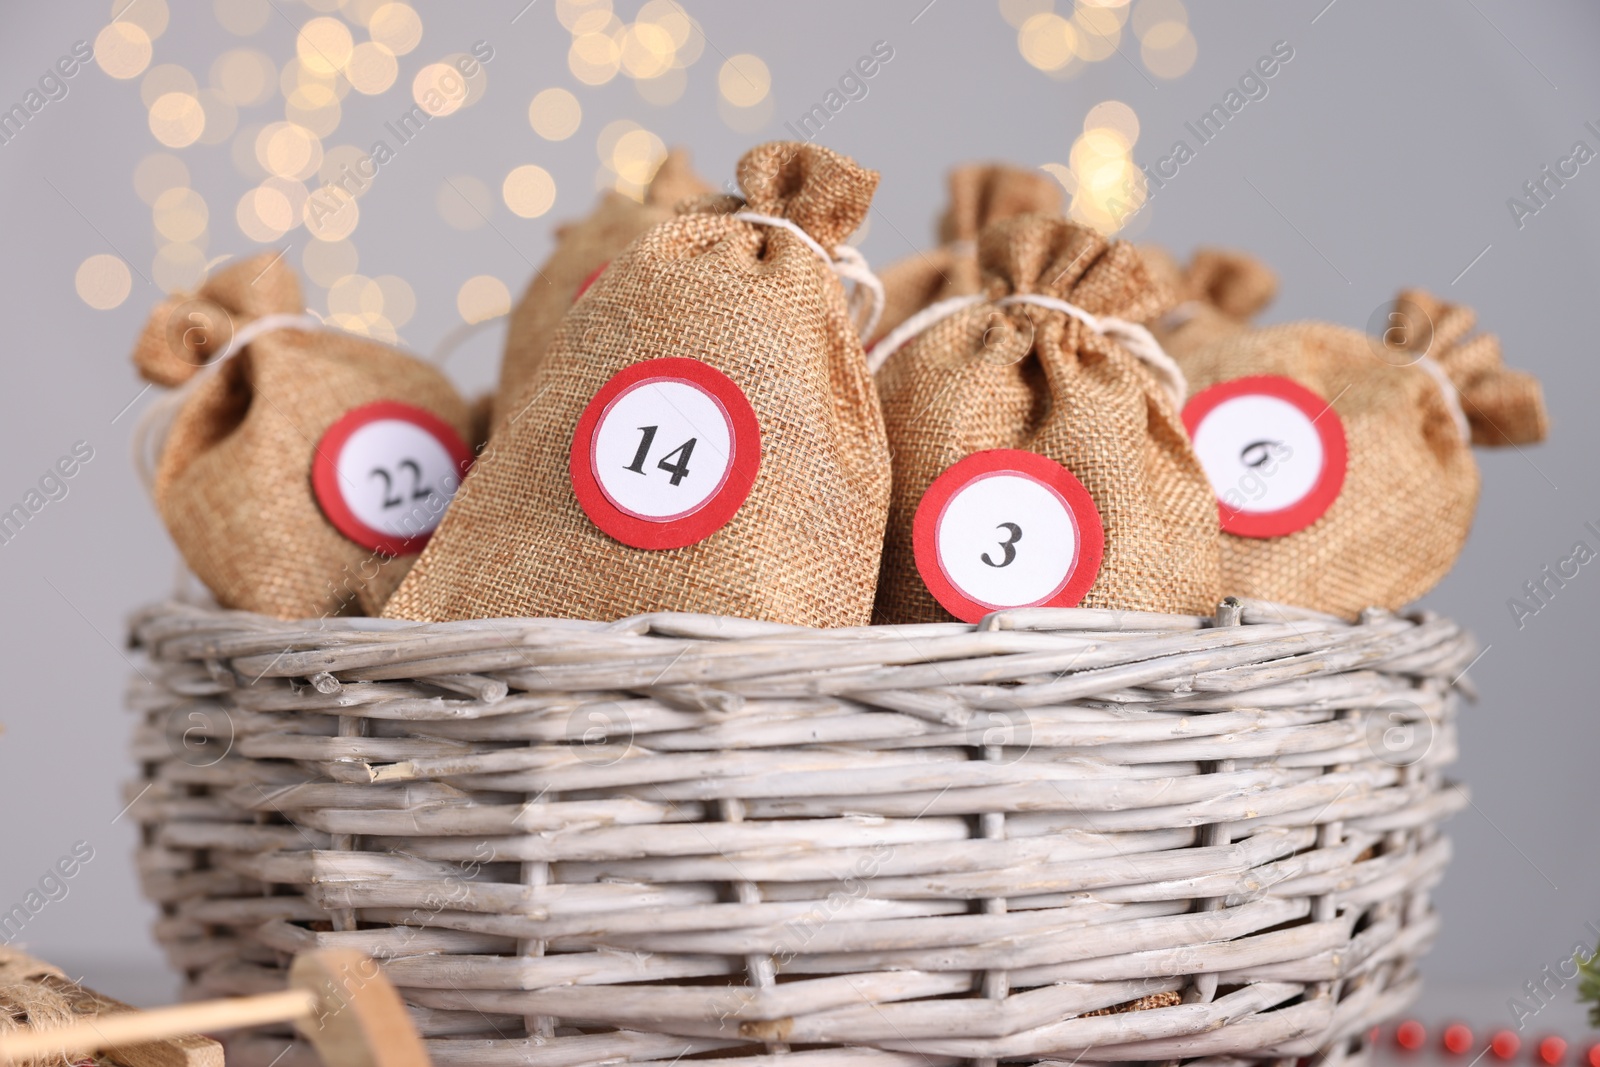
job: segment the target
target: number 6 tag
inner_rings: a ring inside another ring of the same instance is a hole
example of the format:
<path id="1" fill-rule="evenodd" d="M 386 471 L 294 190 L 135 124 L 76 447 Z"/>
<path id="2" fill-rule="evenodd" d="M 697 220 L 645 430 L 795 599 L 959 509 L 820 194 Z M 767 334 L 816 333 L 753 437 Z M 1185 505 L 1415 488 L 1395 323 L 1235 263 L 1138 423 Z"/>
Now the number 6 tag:
<path id="1" fill-rule="evenodd" d="M 455 429 L 429 411 L 394 401 L 380 401 L 352 409 L 328 428 L 318 443 L 312 469 L 312 487 L 323 513 L 341 534 L 365 548 L 395 557 L 420 551 L 436 528 L 472 460 L 472 453 Z"/>
<path id="2" fill-rule="evenodd" d="M 734 381 L 713 367 L 694 359 L 671 357 L 645 361 L 619 371 L 597 393 L 579 418 L 568 462 L 577 501 L 597 527 L 620 542 L 642 549 L 676 549 L 702 541 L 730 522 L 751 492 L 760 466 L 761 442 L 758 422 L 749 401 Z"/>
<path id="3" fill-rule="evenodd" d="M 1002 449 L 974 453 L 948 468 L 932 483 L 920 502 L 912 525 L 915 562 L 926 586 L 944 608 L 961 621 L 976 622 L 991 611 L 1021 607 L 1071 607 L 1077 605 L 1095 582 L 1103 555 L 1104 536 L 1100 514 L 1085 487 L 1063 466 L 1039 454 L 1018 450 Z"/>

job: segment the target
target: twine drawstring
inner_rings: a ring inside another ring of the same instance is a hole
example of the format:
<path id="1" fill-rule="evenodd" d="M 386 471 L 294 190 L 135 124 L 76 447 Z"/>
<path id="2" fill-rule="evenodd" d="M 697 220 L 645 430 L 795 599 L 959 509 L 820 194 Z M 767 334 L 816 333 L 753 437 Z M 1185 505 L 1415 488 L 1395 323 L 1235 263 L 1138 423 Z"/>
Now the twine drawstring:
<path id="1" fill-rule="evenodd" d="M 1415 364 L 1433 378 L 1439 389 L 1447 409 L 1463 441 L 1470 444 L 1471 438 L 1470 425 L 1461 405 L 1458 389 L 1440 364 L 1428 355 L 1421 355 Z"/>
<path id="2" fill-rule="evenodd" d="M 185 402 L 202 383 L 218 372 L 220 368 L 253 341 L 266 333 L 285 329 L 318 330 L 326 327 L 322 320 L 307 312 L 269 314 L 253 320 L 236 330 L 223 352 L 200 367 L 195 374 L 176 388 L 161 396 L 141 415 L 132 432 L 132 449 L 136 470 L 147 491 L 154 493 L 155 473 L 176 416 Z"/>
<path id="3" fill-rule="evenodd" d="M 1137 323 L 1112 316 L 1097 316 L 1064 300 L 1039 294 L 1014 294 L 993 302 L 998 306 L 1032 305 L 1063 312 L 1079 321 L 1095 333 L 1115 339 L 1152 371 L 1171 395 L 1175 405 L 1180 411 L 1187 398 L 1187 383 L 1184 374 L 1148 329 Z M 966 308 L 989 301 L 982 294 L 955 297 L 933 304 L 912 316 L 875 345 L 869 359 L 869 369 L 875 373 L 895 351 L 928 328 Z"/>
<path id="4" fill-rule="evenodd" d="M 885 302 L 884 287 L 859 250 L 851 246 L 840 244 L 830 252 L 792 220 L 746 210 L 733 214 L 735 218 L 751 223 L 781 228 L 797 236 L 842 279 L 853 283 L 848 302 L 850 315 L 857 324 L 860 337 L 871 337 L 882 314 Z M 869 308 L 865 322 L 861 322 L 862 307 Z"/>

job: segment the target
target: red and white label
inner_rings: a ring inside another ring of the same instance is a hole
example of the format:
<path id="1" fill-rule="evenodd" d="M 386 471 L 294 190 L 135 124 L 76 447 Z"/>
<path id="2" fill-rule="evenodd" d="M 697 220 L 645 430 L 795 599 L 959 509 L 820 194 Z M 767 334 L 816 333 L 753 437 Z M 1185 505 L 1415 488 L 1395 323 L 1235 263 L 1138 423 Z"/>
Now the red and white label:
<path id="1" fill-rule="evenodd" d="M 398 402 L 380 401 L 352 409 L 333 424 L 318 442 L 312 470 L 313 489 L 322 511 L 341 534 L 365 548 L 396 556 L 419 552 L 432 534 L 472 461 L 472 452 L 453 427 L 429 411 Z"/>
<path id="2" fill-rule="evenodd" d="M 748 399 L 731 378 L 699 360 L 672 357 L 645 361 L 618 372 L 592 399 L 578 422 L 570 455 L 570 472 L 576 496 L 588 516 L 605 533 L 629 546 L 648 549 L 672 549 L 700 542 L 727 524 L 746 500 L 759 472 L 761 453 L 760 427 Z"/>
<path id="3" fill-rule="evenodd" d="M 1071 607 L 1078 604 L 1096 580 L 1103 554 L 1104 536 L 1100 514 L 1085 487 L 1063 466 L 1039 454 L 1002 448 L 972 454 L 945 470 L 924 493 L 913 522 L 914 557 L 925 584 L 944 608 L 961 621 L 976 622 L 991 611 L 1022 607 Z"/>
<path id="4" fill-rule="evenodd" d="M 1323 398 L 1288 377 L 1253 376 L 1220 383 L 1201 392 L 1188 401 L 1182 414 L 1199 460 L 1217 496 L 1223 532 L 1246 537 L 1269 538 L 1293 533 L 1312 525 L 1328 510 L 1342 489 L 1347 463 L 1347 444 L 1341 418 Z"/>

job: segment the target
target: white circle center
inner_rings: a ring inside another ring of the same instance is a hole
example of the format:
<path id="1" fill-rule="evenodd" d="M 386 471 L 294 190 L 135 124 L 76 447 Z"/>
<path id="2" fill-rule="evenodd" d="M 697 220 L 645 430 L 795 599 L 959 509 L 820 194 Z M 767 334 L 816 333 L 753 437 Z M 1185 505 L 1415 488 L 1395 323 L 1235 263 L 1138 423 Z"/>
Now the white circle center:
<path id="1" fill-rule="evenodd" d="M 661 522 L 682 518 L 706 504 L 726 481 L 734 460 L 733 425 L 720 400 L 704 389 L 685 380 L 662 378 L 639 382 L 614 400 L 601 415 L 594 434 L 591 456 L 595 477 L 606 497 L 619 509 L 638 518 Z"/>
<path id="2" fill-rule="evenodd" d="M 939 563 L 949 581 L 968 599 L 994 609 L 1028 606 L 1048 601 L 1068 582 L 1078 556 L 1078 532 L 1068 503 L 1053 489 L 1021 473 L 1004 472 L 980 477 L 957 490 L 945 506 L 935 533 Z"/>
<path id="3" fill-rule="evenodd" d="M 413 422 L 397 418 L 382 418 L 364 425 L 351 434 L 340 451 L 336 463 L 339 490 L 348 508 L 361 523 L 387 536 L 410 538 L 429 534 L 438 524 L 461 478 L 454 455 L 432 432 Z"/>
<path id="4" fill-rule="evenodd" d="M 1224 400 L 1203 417 L 1194 434 L 1195 451 L 1220 503 L 1237 512 L 1270 513 L 1292 507 L 1307 496 L 1320 480 L 1324 464 L 1323 443 L 1311 418 L 1301 408 L 1281 398 L 1265 394 L 1247 394 Z"/>

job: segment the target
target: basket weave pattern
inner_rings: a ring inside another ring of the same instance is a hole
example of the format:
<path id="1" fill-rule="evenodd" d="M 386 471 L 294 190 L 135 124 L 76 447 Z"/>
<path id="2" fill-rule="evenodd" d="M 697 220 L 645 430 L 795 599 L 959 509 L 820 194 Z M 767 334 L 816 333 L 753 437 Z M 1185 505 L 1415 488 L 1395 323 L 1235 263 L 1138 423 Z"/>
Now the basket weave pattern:
<path id="1" fill-rule="evenodd" d="M 1438 921 L 1428 896 L 1450 854 L 1437 824 L 1466 800 L 1441 774 L 1454 757 L 1458 677 L 1476 650 L 1450 620 L 1371 613 L 1355 624 L 1267 604 L 1228 601 L 1213 619 L 1076 609 L 1017 609 L 979 623 L 816 631 L 702 615 L 656 615 L 603 624 L 556 620 L 495 620 L 421 626 L 376 620 L 284 621 L 168 603 L 138 614 L 131 629 L 147 661 L 129 699 L 142 721 L 136 739 L 144 892 L 163 909 L 156 933 L 196 996 L 280 989 L 291 954 L 318 946 L 356 947 L 377 958 L 410 1005 L 436 1065 L 669 1063 L 678 1058 L 846 1067 L 932 1063 L 1204 1061 L 1216 1067 L 1324 1053 L 1333 1064 L 1363 1058 L 1366 1029 L 1404 1008 Z M 313 1062 L 287 1038 L 259 1035 L 234 1044 L 238 1063 Z"/>

